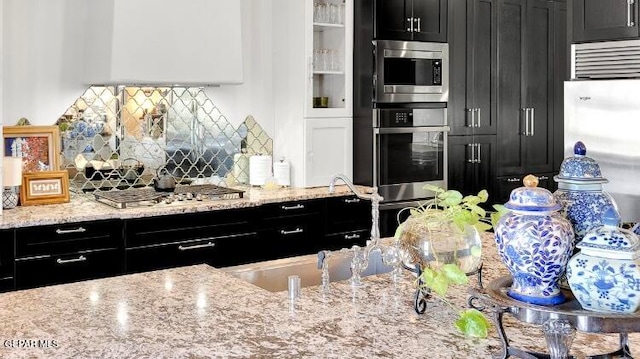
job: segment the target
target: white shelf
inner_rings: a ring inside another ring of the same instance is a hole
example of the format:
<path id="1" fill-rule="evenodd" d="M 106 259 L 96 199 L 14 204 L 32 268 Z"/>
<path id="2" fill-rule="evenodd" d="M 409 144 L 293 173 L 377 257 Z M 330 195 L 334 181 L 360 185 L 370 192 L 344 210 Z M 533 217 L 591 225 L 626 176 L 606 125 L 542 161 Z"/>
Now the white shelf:
<path id="1" fill-rule="evenodd" d="M 314 70 L 313 73 L 315 75 L 343 75 L 345 74 L 344 71 L 318 71 Z"/>
<path id="2" fill-rule="evenodd" d="M 313 25 L 314 31 L 322 31 L 328 29 L 335 29 L 344 28 L 345 26 L 344 24 L 328 23 L 320 23 L 314 22 Z"/>

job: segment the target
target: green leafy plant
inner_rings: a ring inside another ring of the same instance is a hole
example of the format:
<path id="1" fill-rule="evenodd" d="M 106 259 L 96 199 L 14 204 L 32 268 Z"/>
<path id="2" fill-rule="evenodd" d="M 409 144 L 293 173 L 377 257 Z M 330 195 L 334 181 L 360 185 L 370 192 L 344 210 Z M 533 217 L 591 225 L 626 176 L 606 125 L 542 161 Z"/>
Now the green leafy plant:
<path id="1" fill-rule="evenodd" d="M 399 225 L 395 235 L 404 249 L 417 247 L 417 243 L 425 234 L 430 236 L 446 227 L 456 228 L 462 233 L 469 231 L 468 226 L 475 228 L 479 232 L 484 232 L 492 228 L 506 210 L 503 206 L 497 205 L 492 206 L 495 210 L 487 219 L 487 212 L 480 205 L 488 200 L 488 191 L 482 190 L 477 195 L 463 196 L 460 192 L 453 190 L 446 190 L 438 186 L 426 185 L 424 189 L 434 192 L 435 196 L 433 200 L 428 201 L 417 207 L 410 207 L 403 209 L 398 215 L 399 219 L 403 210 L 408 210 L 410 214 L 409 218 Z M 422 272 L 419 279 L 422 286 L 430 291 L 431 295 L 449 306 L 454 312 L 458 312 L 458 318 L 455 323 L 455 327 L 466 336 L 485 338 L 488 334 L 489 322 L 483 314 L 475 309 L 468 309 L 459 311 L 447 300 L 446 295 L 449 288 L 454 285 L 468 285 L 467 273 L 456 263 L 439 264 L 437 251 L 433 250 L 430 254 L 436 261 L 427 262 L 421 261 L 420 255 L 413 253 L 409 249 L 411 260 L 422 266 Z M 472 260 L 480 261 L 481 249 L 479 244 L 471 247 L 470 252 Z M 453 237 L 446 240 L 454 241 Z"/>

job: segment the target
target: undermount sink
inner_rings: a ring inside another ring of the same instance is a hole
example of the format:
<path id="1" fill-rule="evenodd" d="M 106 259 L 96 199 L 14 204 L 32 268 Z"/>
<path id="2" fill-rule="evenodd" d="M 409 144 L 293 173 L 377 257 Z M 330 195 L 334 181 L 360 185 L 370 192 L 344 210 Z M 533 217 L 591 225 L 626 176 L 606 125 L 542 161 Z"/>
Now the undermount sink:
<path id="1" fill-rule="evenodd" d="M 286 291 L 288 283 L 288 275 L 298 275 L 301 279 L 301 287 L 316 286 L 321 285 L 321 271 L 318 267 L 318 255 L 313 255 L 301 256 L 223 268 L 222 270 L 240 279 L 269 291 L 273 292 Z M 353 256 L 352 252 L 331 252 L 328 263 L 330 278 L 331 282 L 346 280 L 351 277 L 350 263 Z M 384 265 L 380 250 L 373 250 L 370 254 L 369 264 L 366 270 L 362 273 L 362 277 L 389 272 L 394 268 Z"/>

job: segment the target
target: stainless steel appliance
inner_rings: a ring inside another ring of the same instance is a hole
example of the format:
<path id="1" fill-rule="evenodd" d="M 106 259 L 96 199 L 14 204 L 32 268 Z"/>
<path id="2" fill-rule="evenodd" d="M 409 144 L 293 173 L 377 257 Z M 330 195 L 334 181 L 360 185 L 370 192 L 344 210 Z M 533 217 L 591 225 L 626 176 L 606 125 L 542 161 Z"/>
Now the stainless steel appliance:
<path id="1" fill-rule="evenodd" d="M 446 104 L 426 105 L 413 104 L 409 106 L 394 106 L 390 108 L 378 108 L 374 110 L 373 167 L 374 176 L 373 185 L 377 187 L 385 202 L 395 202 L 429 198 L 432 194 L 422 188 L 426 183 L 445 187 L 447 182 L 447 133 L 450 129 L 446 124 Z"/>
<path id="2" fill-rule="evenodd" d="M 152 188 L 141 188 L 113 191 L 98 191 L 94 192 L 95 200 L 113 207 L 121 209 L 133 207 L 148 206 L 163 203 L 169 204 L 174 202 L 179 203 L 194 201 L 203 201 L 227 199 L 236 199 L 243 198 L 244 191 L 219 186 L 211 184 L 204 184 L 200 185 L 177 186 L 174 193 L 158 192 Z"/>
<path id="3" fill-rule="evenodd" d="M 587 148 L 587 156 L 594 158 L 600 165 L 603 176 L 610 180 L 602 188 L 614 197 L 619 207 L 620 214 L 624 222 L 636 222 L 640 220 L 640 186 L 638 186 L 640 175 L 640 88 L 640 78 L 631 80 L 594 80 L 565 82 L 564 95 L 565 113 L 564 151 L 566 156 L 573 156 L 573 147 L 576 141 L 583 141 Z"/>
<path id="4" fill-rule="evenodd" d="M 385 103 L 412 102 L 446 102 L 448 98 L 449 83 L 448 76 L 449 67 L 448 48 L 448 43 L 409 42 L 382 40 L 375 40 L 374 45 L 374 102 Z"/>

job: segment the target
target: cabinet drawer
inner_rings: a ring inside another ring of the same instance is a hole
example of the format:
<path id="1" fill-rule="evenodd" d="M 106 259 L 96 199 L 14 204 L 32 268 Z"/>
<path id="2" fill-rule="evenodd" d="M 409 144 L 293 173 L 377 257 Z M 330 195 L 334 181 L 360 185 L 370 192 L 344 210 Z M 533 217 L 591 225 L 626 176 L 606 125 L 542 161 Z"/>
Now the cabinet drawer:
<path id="1" fill-rule="evenodd" d="M 12 277 L 3 277 L 5 278 L 0 278 L 0 293 L 14 290 L 14 278 Z"/>
<path id="2" fill-rule="evenodd" d="M 315 214 L 322 213 L 324 204 L 324 200 L 308 200 L 306 201 L 294 201 L 275 204 L 271 204 L 263 206 L 262 209 L 263 218 L 266 219 L 295 216 Z"/>
<path id="3" fill-rule="evenodd" d="M 165 243 L 172 243 L 210 237 L 216 237 L 230 234 L 246 232 L 251 223 L 250 214 L 246 211 L 237 211 L 222 211 L 203 213 L 125 220 L 125 226 L 126 248 L 132 248 Z"/>
<path id="4" fill-rule="evenodd" d="M 326 236 L 322 242 L 320 248 L 317 248 L 317 251 L 325 249 L 332 250 L 338 250 L 344 248 L 350 248 L 354 245 L 362 246 L 366 245 L 366 241 L 370 239 L 370 230 L 358 230 L 354 231 L 351 231 L 339 233 L 334 233 Z"/>
<path id="5" fill-rule="evenodd" d="M 180 266 L 206 263 L 217 267 L 221 267 L 257 261 L 262 259 L 263 253 L 258 247 L 259 239 L 257 231 L 239 234 L 168 243 L 136 248 L 126 248 L 125 253 L 126 272 L 128 273 L 153 270 Z"/>
<path id="6" fill-rule="evenodd" d="M 86 251 L 70 254 L 63 254 L 24 259 L 17 259 L 15 262 L 16 273 L 15 278 L 16 288 L 21 289 L 53 284 L 64 283 L 95 278 L 99 278 L 121 274 L 122 272 L 121 250 L 113 249 L 102 250 Z"/>
<path id="7" fill-rule="evenodd" d="M 371 201 L 361 199 L 355 196 L 348 197 L 336 197 L 327 199 L 327 212 L 326 233 L 335 233 L 365 229 L 371 227 L 372 216 L 371 215 Z"/>
<path id="8" fill-rule="evenodd" d="M 13 266 L 14 256 L 14 230 L 2 230 L 0 233 L 0 280 L 3 278 L 13 278 L 14 270 Z"/>
<path id="9" fill-rule="evenodd" d="M 85 222 L 74 223 L 59 225 L 42 226 L 16 229 L 16 258 L 20 258 L 47 255 L 52 255 L 105 248 L 122 248 L 122 233 L 120 221 L 116 220 L 107 220 L 109 221 Z"/>
<path id="10" fill-rule="evenodd" d="M 309 218 L 302 220 L 295 223 L 289 223 L 267 229 L 261 231 L 262 242 L 261 244 L 264 248 L 265 255 L 270 259 L 274 259 L 313 253 L 317 251 L 318 244 L 322 234 L 322 227 L 319 221 Z"/>

